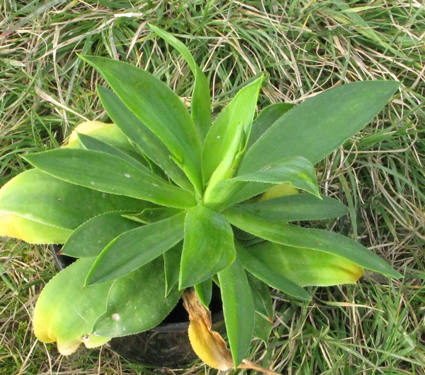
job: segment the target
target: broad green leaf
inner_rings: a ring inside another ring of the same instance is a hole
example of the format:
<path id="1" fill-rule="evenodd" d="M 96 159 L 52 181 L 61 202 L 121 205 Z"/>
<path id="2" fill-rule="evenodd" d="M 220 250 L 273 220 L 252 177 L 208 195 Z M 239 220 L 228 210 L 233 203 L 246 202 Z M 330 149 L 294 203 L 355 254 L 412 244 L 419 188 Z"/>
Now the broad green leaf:
<path id="1" fill-rule="evenodd" d="M 101 252 L 89 273 L 86 280 L 86 285 L 101 283 L 124 276 L 155 259 L 183 239 L 183 234 L 184 214 L 183 213 L 173 217 L 151 224 L 140 227 L 126 232 L 111 241 L 107 247 Z"/>
<path id="2" fill-rule="evenodd" d="M 183 171 L 171 158 L 171 153 L 162 141 L 134 114 L 129 110 L 116 94 L 109 90 L 103 87 L 98 85 L 97 90 L 103 106 L 111 118 L 122 131 L 129 139 L 133 140 L 144 154 L 157 165 L 178 185 L 188 191 L 193 191 L 193 187 Z"/>
<path id="3" fill-rule="evenodd" d="M 113 146 L 94 137 L 88 135 L 82 134 L 78 134 L 78 139 L 82 148 L 90 150 L 104 152 L 113 155 L 122 159 L 126 161 L 131 164 L 137 168 L 145 169 L 148 165 L 147 161 L 143 159 L 143 155 L 137 155 L 135 151 L 131 155 L 127 152 L 125 152 Z"/>
<path id="4" fill-rule="evenodd" d="M 304 190 L 320 198 L 316 177 L 313 166 L 307 159 L 300 157 L 294 157 L 292 158 L 286 158 L 270 164 L 258 171 L 218 182 L 212 194 L 207 197 L 207 192 L 204 200 L 205 204 L 213 209 L 220 210 L 234 202 L 234 196 L 245 186 L 240 183 L 242 181 L 246 182 L 269 183 L 277 184 L 290 183 L 293 187 Z M 260 191 L 268 187 L 264 185 L 260 187 Z"/>
<path id="5" fill-rule="evenodd" d="M 237 253 L 245 269 L 259 279 L 269 285 L 289 295 L 302 300 L 310 301 L 311 299 L 310 295 L 300 286 L 287 278 L 279 271 L 275 271 L 269 267 L 260 259 L 256 257 L 243 246 L 241 244 L 237 244 Z"/>
<path id="6" fill-rule="evenodd" d="M 123 103 L 154 133 L 160 138 L 172 153 L 174 159 L 184 171 L 198 192 L 202 192 L 201 165 L 201 144 L 193 122 L 184 105 L 176 94 L 162 82 L 150 74 L 138 68 L 126 63 L 114 60 L 91 56 L 81 57 L 100 72 Z"/>
<path id="7" fill-rule="evenodd" d="M 198 205 L 187 212 L 185 223 L 185 231 L 179 283 L 179 290 L 202 282 L 230 265 L 235 260 L 235 252 L 232 229 L 224 216 L 201 205 Z"/>
<path id="8" fill-rule="evenodd" d="M 212 298 L 212 278 L 210 278 L 200 283 L 195 285 L 195 289 L 198 296 L 203 305 L 208 309 Z"/>
<path id="9" fill-rule="evenodd" d="M 248 149 L 262 136 L 269 127 L 289 110 L 294 107 L 294 104 L 284 103 L 279 103 L 275 104 L 272 104 L 263 109 L 253 123 L 251 133 L 248 141 L 247 148 Z"/>
<path id="10" fill-rule="evenodd" d="M 254 325 L 255 313 L 254 303 L 249 283 L 245 272 L 239 260 L 237 258 L 229 267 L 218 273 L 223 304 L 223 310 L 227 334 L 234 363 L 235 368 L 239 365 L 246 356 L 251 343 Z"/>
<path id="11" fill-rule="evenodd" d="M 0 214 L 6 225 L 0 227 L 1 235 L 12 236 L 39 243 L 63 243 L 71 232 L 67 232 L 73 230 L 91 218 L 106 212 L 117 211 L 139 212 L 148 207 L 152 207 L 151 203 L 137 199 L 103 193 L 68 183 L 53 177 L 36 169 L 23 172 L 4 185 L 0 191 Z M 57 233 L 49 227 L 59 228 Z M 42 229 L 43 224 L 49 226 Z M 35 233 L 39 228 L 41 233 Z"/>
<path id="12" fill-rule="evenodd" d="M 166 287 L 165 292 L 166 297 L 173 289 L 178 283 L 180 270 L 180 263 L 183 246 L 183 242 L 179 242 L 179 243 L 170 249 L 164 252 L 163 256 L 164 260 L 165 278 Z"/>
<path id="13" fill-rule="evenodd" d="M 218 181 L 223 178 L 227 178 L 232 177 L 232 167 L 236 167 L 238 157 L 242 156 L 241 152 L 245 149 L 250 132 L 259 92 L 264 78 L 262 76 L 253 82 L 239 91 L 233 99 L 222 111 L 214 121 L 206 137 L 202 156 L 203 162 L 203 176 L 204 184 L 208 183 L 214 173 L 214 180 Z M 242 138 L 237 148 L 233 147 L 233 143 L 237 135 L 238 128 L 241 128 Z"/>
<path id="14" fill-rule="evenodd" d="M 141 199 L 163 205 L 181 208 L 194 206 L 194 196 L 189 192 L 174 186 L 168 183 L 145 168 L 137 168 L 121 158 L 101 152 L 89 150 L 75 149 L 57 149 L 25 156 L 24 158 L 37 168 L 62 180 L 99 191 Z"/>
<path id="15" fill-rule="evenodd" d="M 339 86 L 307 100 L 289 111 L 271 126 L 255 144 L 247 152 L 241 164 L 239 172 L 240 175 L 256 171 L 279 159 L 295 156 L 301 156 L 309 160 L 313 165 L 332 152 L 360 130 L 375 117 L 399 87 L 399 83 L 390 81 L 371 81 L 369 82 L 357 82 Z"/>
<path id="16" fill-rule="evenodd" d="M 320 286 L 325 286 L 354 283 L 363 275 L 363 269 L 350 261 L 335 255 L 315 250 L 303 248 L 296 248 L 266 241 L 262 243 L 246 248 L 246 250 L 275 272 L 279 272 L 295 283 L 301 286 L 307 286 L 311 285 Z"/>
<path id="17" fill-rule="evenodd" d="M 261 218 L 283 223 L 291 221 L 319 220 L 339 217 L 348 213 L 347 207 L 335 199 L 323 195 L 321 199 L 309 194 L 297 194 L 295 195 L 290 195 L 257 202 L 237 205 L 237 209 L 251 214 Z"/>
<path id="18" fill-rule="evenodd" d="M 61 250 L 62 253 L 76 258 L 91 257 L 97 257 L 101 252 L 114 238 L 123 233 L 138 227 L 142 225 L 134 221 L 124 218 L 120 212 L 108 212 L 95 217 L 87 221 L 77 228 L 72 234 Z"/>
<path id="19" fill-rule="evenodd" d="M 211 125 L 211 104 L 209 83 L 205 75 L 195 61 L 188 48 L 180 41 L 172 35 L 162 30 L 151 24 L 149 25 L 151 29 L 162 38 L 176 48 L 185 59 L 190 67 L 191 70 L 195 77 L 195 88 L 192 97 L 191 110 L 194 123 L 198 132 L 199 138 L 203 141 Z"/>
<path id="20" fill-rule="evenodd" d="M 273 242 L 297 248 L 304 248 L 311 249 L 339 256 L 351 261 L 361 267 L 396 278 L 402 277 L 401 275 L 374 253 L 358 243 L 349 238 L 336 233 L 322 230 L 302 228 L 288 224 L 278 223 L 261 218 L 233 207 L 225 211 L 225 215 L 231 224 L 243 230 Z"/>
<path id="21" fill-rule="evenodd" d="M 84 288 L 84 278 L 95 260 L 89 258 L 78 260 L 55 276 L 44 288 L 37 301 L 34 312 L 34 332 L 39 340 L 47 343 L 56 341 L 60 354 L 67 355 L 73 353 L 83 342 L 88 348 L 99 346 L 108 341 L 111 336 L 104 337 L 93 334 L 93 326 L 98 317 L 106 311 L 106 300 L 111 286 L 111 282 L 87 288 Z"/>
<path id="22" fill-rule="evenodd" d="M 112 286 L 107 298 L 107 308 L 105 313 L 98 318 L 94 326 L 94 331 L 99 335 L 116 337 L 134 334 L 150 329 L 161 323 L 175 306 L 180 298 L 181 294 L 175 287 L 166 297 L 164 294 L 165 287 L 164 270 L 164 263 L 161 256 L 135 271 L 115 281 Z"/>
<path id="23" fill-rule="evenodd" d="M 144 210 L 139 214 L 131 215 L 122 215 L 131 220 L 139 222 L 139 223 L 148 224 L 163 220 L 178 214 L 182 212 L 182 210 L 174 208 L 168 207 L 160 207 L 156 208 L 148 208 Z"/>

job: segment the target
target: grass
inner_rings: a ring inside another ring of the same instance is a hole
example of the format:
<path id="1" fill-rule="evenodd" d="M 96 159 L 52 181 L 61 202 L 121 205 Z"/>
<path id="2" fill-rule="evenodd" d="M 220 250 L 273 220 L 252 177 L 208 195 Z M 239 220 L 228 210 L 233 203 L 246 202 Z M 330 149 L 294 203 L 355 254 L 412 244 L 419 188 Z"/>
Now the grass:
<path id="1" fill-rule="evenodd" d="M 326 288 L 309 288 L 315 301 L 303 304 L 275 291 L 274 300 L 277 311 L 272 335 L 267 345 L 255 340 L 250 359 L 285 374 L 425 374 L 425 259 L 424 209 L 425 205 L 424 147 L 425 45 L 425 7 L 416 0 L 322 1 L 191 1 L 149 2 L 136 0 L 34 1 L 3 0 L 0 13 L 0 186 L 28 167 L 19 155 L 56 147 L 75 125 L 87 119 L 105 120 L 106 116 L 95 94 L 95 83 L 102 79 L 78 58 L 77 53 L 107 56 L 131 62 L 160 77 L 189 102 L 193 83 L 189 68 L 173 49 L 151 35 L 147 21 L 177 34 L 187 45 L 212 82 L 214 105 L 219 109 L 248 80 L 266 71 L 267 81 L 261 92 L 259 109 L 270 103 L 283 101 L 297 103 L 324 90 L 346 82 L 383 79 L 402 81 L 402 89 L 374 122 L 317 166 L 322 192 L 340 199 L 350 207 L 350 219 L 317 224 L 354 237 L 383 257 L 406 277 L 399 281 L 390 281 L 375 274 L 367 274 L 357 285 Z M 47 249 L 4 238 L 0 242 L 1 273 L 0 292 L 0 374 L 146 374 L 152 371 L 140 365 L 128 363 L 107 348 L 92 350 L 81 349 L 71 357 L 59 357 L 54 345 L 37 342 L 31 330 L 31 317 L 37 295 L 55 271 Z M 168 371 L 181 374 L 217 373 L 198 362 L 187 368 Z"/>

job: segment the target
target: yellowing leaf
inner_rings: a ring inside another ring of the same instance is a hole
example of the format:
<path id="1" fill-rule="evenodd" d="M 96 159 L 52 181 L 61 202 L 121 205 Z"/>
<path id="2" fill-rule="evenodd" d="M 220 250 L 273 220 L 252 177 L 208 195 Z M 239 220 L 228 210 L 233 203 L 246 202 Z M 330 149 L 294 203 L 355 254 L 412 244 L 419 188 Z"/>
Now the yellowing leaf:
<path id="1" fill-rule="evenodd" d="M 129 143 L 128 139 L 120 129 L 115 124 L 111 123 L 105 123 L 97 121 L 88 121 L 80 124 L 73 130 L 68 140 L 63 147 L 70 148 L 74 148 L 79 146 L 78 137 L 77 133 L 89 135 L 110 144 L 127 148 L 132 148 L 131 144 Z"/>
<path id="2" fill-rule="evenodd" d="M 87 348 L 99 346 L 109 341 L 109 337 L 96 336 L 93 332 L 94 323 L 99 316 L 105 312 L 108 293 L 111 286 L 111 282 L 101 284 L 83 289 L 84 279 L 95 258 L 84 258 L 79 260 L 59 273 L 46 285 L 38 299 L 34 313 L 34 333 L 41 342 L 57 342 L 59 352 L 64 355 L 72 354 L 83 342 Z"/>
<path id="3" fill-rule="evenodd" d="M 29 243 L 38 244 L 52 243 L 59 244 L 65 242 L 72 232 L 72 230 L 48 225 L 11 213 L 3 211 L 0 211 L 0 236 L 7 236 L 17 238 L 25 241 Z"/>
<path id="4" fill-rule="evenodd" d="M 188 312 L 190 321 L 189 330 L 189 338 L 193 349 L 200 359 L 210 366 L 221 371 L 226 371 L 234 368 L 234 364 L 230 350 L 227 348 L 226 343 L 219 333 L 212 330 L 212 324 L 210 311 L 205 308 L 194 289 L 190 288 L 185 291 L 183 295 L 184 306 Z M 243 369 L 252 369 L 274 375 L 279 375 L 278 373 L 261 367 L 244 359 L 238 368 Z"/>

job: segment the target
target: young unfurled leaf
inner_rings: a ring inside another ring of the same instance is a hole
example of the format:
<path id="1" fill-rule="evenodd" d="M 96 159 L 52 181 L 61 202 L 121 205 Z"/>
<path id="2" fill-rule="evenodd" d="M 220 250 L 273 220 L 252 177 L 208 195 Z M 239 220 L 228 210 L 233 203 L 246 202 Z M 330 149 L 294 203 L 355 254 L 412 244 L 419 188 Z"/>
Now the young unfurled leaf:
<path id="1" fill-rule="evenodd" d="M 109 244 L 101 253 L 87 276 L 86 283 L 88 285 L 99 283 L 118 278 L 132 272 L 156 258 L 175 245 L 183 239 L 183 232 L 184 214 L 182 213 L 170 218 L 125 232 L 109 243 Z"/>
<path id="2" fill-rule="evenodd" d="M 92 56 L 81 57 L 102 74 L 116 94 L 123 102 L 153 133 L 160 138 L 172 153 L 176 161 L 184 171 L 198 192 L 202 193 L 201 166 L 201 144 L 192 119 L 178 96 L 167 86 L 151 74 L 124 62 Z"/>
<path id="3" fill-rule="evenodd" d="M 249 85 L 239 91 L 235 97 L 222 111 L 214 121 L 209 131 L 205 140 L 202 158 L 203 162 L 202 167 L 204 184 L 208 183 L 213 184 L 222 179 L 232 177 L 234 172 L 231 170 L 239 160 L 235 160 L 237 153 L 245 149 L 248 138 L 251 130 L 252 122 L 260 88 L 264 77 L 261 76 Z M 242 135 L 240 144 L 235 149 L 232 145 L 239 129 L 240 127 Z M 214 180 L 210 181 L 214 173 Z"/>
<path id="4" fill-rule="evenodd" d="M 185 233 L 180 274 L 179 289 L 198 284 L 209 278 L 218 272 L 229 266 L 235 260 L 235 252 L 232 229 L 224 216 L 201 205 L 198 205 L 187 212 L 185 223 Z"/>
<path id="5" fill-rule="evenodd" d="M 189 192 L 171 185 L 142 166 L 138 168 L 124 160 L 113 155 L 91 150 L 71 149 L 56 149 L 36 154 L 28 155 L 24 158 L 37 168 L 64 181 L 107 193 L 132 197 L 171 207 L 192 207 L 195 203 L 194 195 Z"/>

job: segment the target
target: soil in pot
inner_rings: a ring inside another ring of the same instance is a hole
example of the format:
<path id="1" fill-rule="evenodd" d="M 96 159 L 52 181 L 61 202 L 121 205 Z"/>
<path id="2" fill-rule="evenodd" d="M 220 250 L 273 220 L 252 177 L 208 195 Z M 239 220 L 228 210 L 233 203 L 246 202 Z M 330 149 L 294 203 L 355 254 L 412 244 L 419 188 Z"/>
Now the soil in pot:
<path id="1" fill-rule="evenodd" d="M 116 352 L 127 359 L 131 361 L 160 368 L 161 367 L 177 368 L 187 364 L 198 358 L 192 348 L 188 336 L 188 328 L 189 324 L 187 311 L 184 309 L 182 299 L 161 324 L 150 330 L 137 334 L 123 337 L 113 338 L 108 345 Z M 214 283 L 213 288 L 213 295 L 210 307 L 212 315 L 213 325 L 213 329 L 220 332 L 224 332 L 224 325 L 220 292 L 219 288 Z M 73 262 L 75 258 L 58 254 L 60 247 L 56 245 L 51 245 L 53 256 L 58 269 L 61 270 L 65 268 Z"/>

